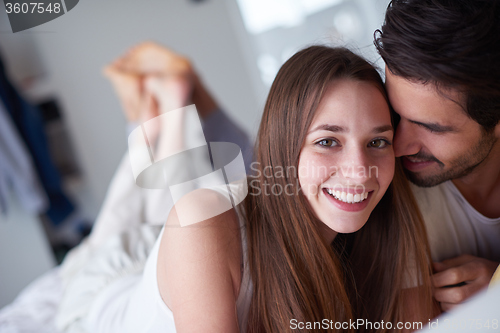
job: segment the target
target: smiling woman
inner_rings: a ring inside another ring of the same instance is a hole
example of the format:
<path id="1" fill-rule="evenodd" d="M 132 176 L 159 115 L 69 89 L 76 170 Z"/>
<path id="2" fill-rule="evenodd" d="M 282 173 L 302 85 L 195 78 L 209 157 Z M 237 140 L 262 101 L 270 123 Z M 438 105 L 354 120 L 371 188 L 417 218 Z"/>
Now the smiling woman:
<path id="1" fill-rule="evenodd" d="M 313 46 L 297 53 L 284 64 L 271 87 L 262 118 L 255 155 L 260 171 L 253 179 L 260 187 L 253 185 L 244 205 L 248 243 L 248 263 L 254 288 L 248 323 L 248 332 L 290 332 L 292 319 L 298 322 L 320 322 L 326 318 L 335 322 L 348 322 L 352 319 L 393 323 L 413 320 L 426 321 L 432 316 L 430 273 L 425 234 L 421 218 L 401 169 L 400 161 L 395 159 L 392 147 L 393 123 L 383 84 L 377 71 L 363 59 L 346 49 Z M 293 196 L 275 196 L 251 195 L 264 192 L 264 185 L 284 187 L 299 180 L 301 191 Z M 266 177 L 262 171 L 268 166 L 295 166 L 299 174 L 282 177 Z M 382 329 L 356 327 L 355 331 L 400 331 L 391 324 Z M 373 167 L 377 173 L 344 172 Z M 324 331 L 336 331 L 332 326 Z"/>
<path id="2" fill-rule="evenodd" d="M 207 332 L 291 332 L 298 328 L 292 323 L 346 323 L 359 320 L 364 323 L 387 323 L 383 326 L 346 326 L 345 331 L 370 332 L 405 331 L 404 325 L 396 326 L 400 322 L 426 322 L 433 316 L 429 264 L 423 223 L 392 147 L 393 122 L 382 82 L 378 73 L 369 63 L 346 49 L 313 46 L 297 53 L 282 66 L 271 88 L 263 114 L 255 151 L 256 161 L 252 167 L 256 174 L 249 178 L 249 195 L 237 209 L 238 214 L 228 212 L 197 224 L 194 228 L 171 228 L 179 223 L 175 213 L 170 214 L 159 244 L 153 251 L 153 258 L 146 268 L 145 276 L 153 277 L 148 284 L 158 285 L 156 298 L 162 305 L 152 322 L 167 324 L 174 317 L 176 332 L 203 330 Z M 137 304 L 151 303 L 154 297 L 141 292 Z M 207 207 L 219 204 L 208 196 L 202 200 Z M 339 329 L 334 325 L 325 325 L 320 330 L 332 332 Z M 375 173 L 348 171 L 374 169 Z M 299 191 L 288 191 L 289 186 L 298 187 Z M 218 305 L 212 306 L 215 297 Z"/>

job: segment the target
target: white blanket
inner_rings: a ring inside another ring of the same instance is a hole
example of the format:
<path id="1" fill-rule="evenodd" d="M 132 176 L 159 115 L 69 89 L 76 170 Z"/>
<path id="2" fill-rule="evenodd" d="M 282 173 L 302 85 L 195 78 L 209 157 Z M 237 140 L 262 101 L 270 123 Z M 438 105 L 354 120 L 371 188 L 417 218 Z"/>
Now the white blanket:
<path id="1" fill-rule="evenodd" d="M 5 333 L 59 333 L 56 328 L 54 320 L 58 306 L 62 297 L 63 285 L 59 273 L 59 267 L 55 267 L 34 281 L 22 291 L 12 303 L 0 310 L 0 332 Z"/>

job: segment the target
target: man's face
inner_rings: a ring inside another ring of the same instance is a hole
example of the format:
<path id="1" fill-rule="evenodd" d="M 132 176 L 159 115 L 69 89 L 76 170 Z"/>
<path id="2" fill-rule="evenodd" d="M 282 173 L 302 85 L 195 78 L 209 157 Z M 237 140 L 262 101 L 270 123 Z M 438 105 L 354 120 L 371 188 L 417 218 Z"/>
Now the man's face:
<path id="1" fill-rule="evenodd" d="M 394 139 L 394 149 L 396 156 L 402 156 L 402 161 L 408 178 L 418 186 L 427 187 L 435 186 L 445 181 L 462 177 L 470 173 L 477 166 L 486 159 L 496 140 L 494 133 L 486 133 L 481 126 L 469 117 L 458 103 L 461 99 L 459 93 L 455 91 L 446 91 L 440 94 L 434 85 L 411 82 L 401 77 L 394 75 L 386 68 L 386 87 L 391 104 L 394 109 L 401 117 Z"/>

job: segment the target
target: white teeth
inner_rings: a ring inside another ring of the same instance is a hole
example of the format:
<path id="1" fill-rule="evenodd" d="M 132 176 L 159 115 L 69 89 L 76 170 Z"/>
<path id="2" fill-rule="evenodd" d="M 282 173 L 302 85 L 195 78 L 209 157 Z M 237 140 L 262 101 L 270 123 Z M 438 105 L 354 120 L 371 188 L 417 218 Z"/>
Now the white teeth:
<path id="1" fill-rule="evenodd" d="M 327 193 L 328 193 L 336 199 L 347 203 L 358 203 L 364 201 L 368 196 L 368 192 L 364 192 L 360 194 L 356 194 L 343 192 L 339 191 L 340 190 L 335 191 L 331 189 L 326 189 Z"/>

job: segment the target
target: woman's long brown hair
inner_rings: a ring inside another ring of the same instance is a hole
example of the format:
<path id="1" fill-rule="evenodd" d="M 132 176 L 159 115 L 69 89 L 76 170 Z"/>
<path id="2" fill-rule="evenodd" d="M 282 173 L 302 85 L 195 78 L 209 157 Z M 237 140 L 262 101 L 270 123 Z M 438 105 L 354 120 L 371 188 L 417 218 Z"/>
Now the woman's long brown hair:
<path id="1" fill-rule="evenodd" d="M 265 107 L 257 139 L 253 168 L 256 174 L 249 179 L 249 194 L 242 206 L 247 219 L 248 262 L 254 289 L 248 323 L 247 332 L 305 332 L 311 329 L 292 329 L 292 318 L 299 322 L 320 322 L 324 319 L 334 322 L 346 322 L 360 318 L 374 322 L 403 321 L 401 292 L 408 276 L 415 276 L 423 291 L 419 293 L 422 304 L 418 308 L 423 310 L 420 319 L 431 316 L 430 272 L 425 231 L 417 206 L 398 161 L 393 182 L 364 227 L 352 235 L 338 235 L 333 244 L 328 244 L 320 233 L 319 223 L 305 197 L 301 192 L 297 173 L 300 153 L 305 137 L 321 98 L 330 83 L 342 79 L 371 82 L 385 95 L 383 82 L 373 66 L 347 49 L 312 46 L 297 53 L 282 66 L 271 88 Z M 321 326 L 311 331 L 338 331 Z M 341 250 L 349 247 L 351 243 L 352 250 Z M 348 328 L 341 331 L 354 331 Z"/>

